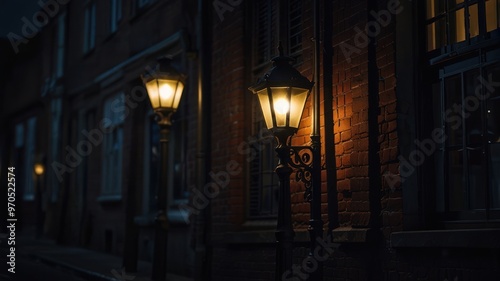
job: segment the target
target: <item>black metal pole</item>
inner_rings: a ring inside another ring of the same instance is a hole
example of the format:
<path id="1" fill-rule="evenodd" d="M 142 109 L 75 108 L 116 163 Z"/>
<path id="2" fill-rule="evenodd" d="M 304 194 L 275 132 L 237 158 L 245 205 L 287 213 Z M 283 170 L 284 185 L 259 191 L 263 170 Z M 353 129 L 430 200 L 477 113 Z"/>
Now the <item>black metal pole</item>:
<path id="1" fill-rule="evenodd" d="M 157 112 L 159 127 L 160 125 L 160 147 L 161 159 L 160 180 L 157 193 L 157 200 L 158 212 L 155 219 L 155 239 L 152 269 L 152 280 L 165 280 L 166 278 L 167 245 L 168 239 L 167 231 L 168 227 L 167 206 L 168 162 L 168 138 L 171 125 L 170 120 L 170 114 L 164 114 Z"/>
<path id="2" fill-rule="evenodd" d="M 198 58 L 197 65 L 197 122 L 196 159 L 197 189 L 202 192 L 204 187 L 209 181 L 208 175 L 210 170 L 211 160 L 210 148 L 211 144 L 210 132 L 211 120 L 210 107 L 211 109 L 211 37 L 211 23 L 213 7 L 211 2 L 203 0 L 198 0 L 197 39 Z M 211 223 L 212 219 L 211 214 L 211 202 L 209 198 L 209 204 L 199 212 L 202 212 L 194 218 L 193 235 L 195 256 L 193 278 L 196 281 L 210 281 L 212 277 L 211 268 L 212 247 L 210 241 Z"/>
<path id="3" fill-rule="evenodd" d="M 314 0 L 314 7 L 314 80 L 313 105 L 313 125 L 311 137 L 311 146 L 313 155 L 312 172 L 312 185 L 310 207 L 310 218 L 308 230 L 310 234 L 310 246 L 309 259 L 313 259 L 316 248 L 322 249 L 318 243 L 318 239 L 322 239 L 323 235 L 323 223 L 321 219 L 321 152 L 320 129 L 320 83 L 319 79 L 320 75 L 320 19 L 319 15 L 320 11 L 320 7 L 319 0 Z M 308 279 L 318 281 L 322 280 L 323 272 L 323 268 L 322 263 L 318 261 L 314 262 L 308 260 L 308 266 L 312 271 Z M 317 264 L 317 268 L 314 270 L 315 264 Z"/>
<path id="4" fill-rule="evenodd" d="M 36 175 L 36 190 L 35 194 L 36 206 L 36 238 L 40 238 L 42 236 L 43 230 L 43 225 L 44 217 L 42 205 L 42 200 L 41 181 L 42 175 Z"/>
<path id="5" fill-rule="evenodd" d="M 276 150 L 279 160 L 279 162 L 275 170 L 279 178 L 279 197 L 278 214 L 276 236 L 277 243 L 276 252 L 276 264 L 275 281 L 281 281 L 284 272 L 292 268 L 294 231 L 293 230 L 291 215 L 290 182 L 290 176 L 292 172 L 292 168 L 288 164 L 290 160 L 290 148 L 287 143 L 287 141 L 290 135 L 276 135 L 278 143 Z"/>

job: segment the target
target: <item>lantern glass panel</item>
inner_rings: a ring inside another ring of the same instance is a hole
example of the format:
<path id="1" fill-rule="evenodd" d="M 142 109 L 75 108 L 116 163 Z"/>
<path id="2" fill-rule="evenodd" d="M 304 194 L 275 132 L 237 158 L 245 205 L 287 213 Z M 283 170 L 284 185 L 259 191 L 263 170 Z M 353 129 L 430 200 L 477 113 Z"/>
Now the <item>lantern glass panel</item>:
<path id="1" fill-rule="evenodd" d="M 266 123 L 267 128 L 270 129 L 273 127 L 273 122 L 271 114 L 271 108 L 267 91 L 267 87 L 257 92 L 257 96 L 258 96 L 263 115 Z"/>
<path id="2" fill-rule="evenodd" d="M 290 113 L 290 117 L 289 126 L 294 128 L 298 128 L 300 123 L 303 112 L 308 95 L 309 90 L 308 89 L 296 88 L 292 88 L 291 95 Z"/>
<path id="3" fill-rule="evenodd" d="M 156 79 L 149 81 L 146 84 L 146 86 L 150 101 L 153 108 L 154 109 L 156 109 L 160 107 L 160 101 L 158 89 L 158 84 Z"/>
<path id="4" fill-rule="evenodd" d="M 183 83 L 179 81 L 178 83 L 177 81 L 177 86 L 175 95 L 174 102 L 173 106 L 174 110 L 178 108 L 183 91 L 184 87 Z"/>

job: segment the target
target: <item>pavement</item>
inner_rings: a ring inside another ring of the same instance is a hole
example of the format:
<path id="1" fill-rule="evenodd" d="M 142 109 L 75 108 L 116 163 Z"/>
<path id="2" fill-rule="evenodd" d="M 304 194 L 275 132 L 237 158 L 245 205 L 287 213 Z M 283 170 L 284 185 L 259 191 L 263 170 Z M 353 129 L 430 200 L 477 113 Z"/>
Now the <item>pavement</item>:
<path id="1" fill-rule="evenodd" d="M 117 281 L 151 281 L 150 277 L 151 271 L 151 263 L 144 261 L 138 261 L 137 272 L 125 272 L 122 267 L 122 257 L 109 254 L 81 248 L 58 245 L 53 241 L 42 239 L 36 239 L 29 237 L 18 237 L 16 240 L 16 256 L 29 259 L 58 269 L 71 272 L 75 276 L 79 276 L 74 280 Z M 192 279 L 167 273 L 167 281 L 192 281 Z M 31 270 L 28 268 L 17 268 L 17 270 Z"/>

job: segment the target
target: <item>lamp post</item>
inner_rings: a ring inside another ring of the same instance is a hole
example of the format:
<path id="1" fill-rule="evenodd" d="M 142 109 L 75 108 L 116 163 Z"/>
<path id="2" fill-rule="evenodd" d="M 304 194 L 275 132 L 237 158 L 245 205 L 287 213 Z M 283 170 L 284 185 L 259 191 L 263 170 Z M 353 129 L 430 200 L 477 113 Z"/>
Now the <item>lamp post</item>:
<path id="1" fill-rule="evenodd" d="M 36 188 L 35 193 L 36 207 L 35 205 L 36 213 L 36 236 L 38 239 L 41 235 L 43 230 L 43 222 L 44 218 L 42 206 L 42 201 L 41 180 L 43 175 L 45 171 L 45 167 L 44 166 L 41 162 L 38 162 L 34 164 L 33 169 L 36 179 Z"/>
<path id="2" fill-rule="evenodd" d="M 156 116 L 155 117 L 160 127 L 160 150 L 161 154 L 160 179 L 157 194 L 157 201 L 158 211 L 155 220 L 155 239 L 152 269 L 152 280 L 165 280 L 166 273 L 168 217 L 167 214 L 167 186 L 168 180 L 167 176 L 168 166 L 168 138 L 171 125 L 171 116 L 177 109 L 183 92 L 185 81 L 185 76 L 180 73 L 172 66 L 170 58 L 160 58 L 157 63 L 155 69 L 142 75 L 143 82 L 146 87 L 151 104 Z"/>
<path id="3" fill-rule="evenodd" d="M 310 193 L 312 168 L 312 150 L 310 146 L 295 147 L 290 145 L 292 135 L 297 132 L 305 104 L 314 83 L 303 76 L 289 64 L 293 59 L 283 55 L 281 44 L 278 48 L 279 56 L 273 59 L 273 67 L 249 89 L 258 97 L 267 128 L 272 131 L 277 141 L 276 151 L 279 161 L 275 170 L 279 178 L 279 199 L 276 238 L 277 242 L 276 253 L 276 266 L 275 281 L 282 280 L 284 273 L 292 268 L 293 246 L 293 240 L 294 234 L 291 217 L 290 182 L 290 176 L 293 168 L 298 168 L 297 178 L 305 183 L 307 189 Z"/>

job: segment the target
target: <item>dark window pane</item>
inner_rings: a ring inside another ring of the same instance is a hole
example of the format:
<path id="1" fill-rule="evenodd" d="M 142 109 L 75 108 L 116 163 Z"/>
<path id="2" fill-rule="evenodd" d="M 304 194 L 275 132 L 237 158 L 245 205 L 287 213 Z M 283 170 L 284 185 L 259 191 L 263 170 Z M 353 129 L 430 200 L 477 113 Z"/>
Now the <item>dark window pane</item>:
<path id="1" fill-rule="evenodd" d="M 149 211 L 152 212 L 157 209 L 156 200 L 157 189 L 159 184 L 160 158 L 160 153 L 159 149 L 160 141 L 159 143 L 160 135 L 160 130 L 158 124 L 152 117 L 149 125 L 150 133 L 150 152 L 149 150 L 150 155 L 149 183 Z"/>
<path id="2" fill-rule="evenodd" d="M 467 164 L 469 193 L 470 201 L 470 209 L 485 209 L 486 188 L 486 178 L 485 171 L 482 159 L 483 159 L 483 149 L 476 149 L 474 150 L 468 150 L 468 159 Z"/>
<path id="3" fill-rule="evenodd" d="M 500 82 L 500 64 L 496 64 L 485 69 L 485 75 L 484 79 L 487 81 L 491 81 L 491 85 L 485 85 L 484 90 L 489 97 L 487 101 L 486 111 L 489 151 L 490 176 L 491 196 L 491 200 L 490 200 L 492 208 L 500 208 L 500 88 L 494 84 Z"/>
<path id="4" fill-rule="evenodd" d="M 490 158 L 490 178 L 491 194 L 490 198 L 491 208 L 500 209 L 500 143 L 496 143 L 489 146 Z"/>
<path id="5" fill-rule="evenodd" d="M 271 48 L 269 40 L 271 35 L 269 27 L 271 24 L 271 14 L 269 13 L 270 7 L 270 1 L 266 0 L 255 1 L 256 8 L 255 9 L 255 32 L 256 36 L 255 47 L 255 65 L 259 65 L 269 61 L 270 57 L 269 53 Z"/>
<path id="6" fill-rule="evenodd" d="M 462 90 L 461 75 L 456 75 L 445 79 L 445 121 L 446 133 L 448 137 L 447 142 L 447 146 L 453 146 L 462 145 L 462 134 L 463 136 L 462 128 L 463 120 L 461 110 L 462 112 Z"/>
<path id="7" fill-rule="evenodd" d="M 437 202 L 437 206 L 436 207 L 438 212 L 442 212 L 445 211 L 445 191 L 444 187 L 445 173 L 444 166 L 445 168 L 444 157 L 444 144 L 440 143 L 436 143 L 436 151 L 434 154 L 435 168 L 435 172 L 437 184 L 436 196 Z M 441 91 L 441 81 L 436 82 L 431 85 L 432 96 L 433 120 L 433 128 L 443 129 L 444 124 L 443 115 L 443 107 Z"/>
<path id="8" fill-rule="evenodd" d="M 462 151 L 454 150 L 456 151 L 449 151 L 448 154 L 447 180 L 447 184 L 449 189 L 449 210 L 453 211 L 462 210 L 466 207 L 465 204 L 464 174 L 463 173 L 463 155 Z"/>
<path id="9" fill-rule="evenodd" d="M 485 95 L 490 97 L 487 101 L 486 117 L 487 119 L 488 143 L 500 143 L 500 88 L 494 84 L 500 82 L 500 64 L 496 64 L 486 69 L 484 79 L 491 82 L 491 85 L 485 85 L 484 90 Z M 491 76 L 491 81 L 490 79 L 490 74 Z"/>
<path id="10" fill-rule="evenodd" d="M 481 108 L 482 108 L 480 100 L 475 93 L 476 88 L 481 86 L 478 79 L 480 74 L 479 69 L 475 69 L 465 73 L 465 98 L 463 102 L 464 115 L 466 122 L 466 126 L 467 146 L 477 147 L 482 145 L 483 141 L 483 132 Z"/>
<path id="11" fill-rule="evenodd" d="M 262 138 L 254 140 L 251 145 L 252 148 L 255 153 L 254 158 L 250 163 L 250 179 L 249 202 L 249 215 L 254 218 L 261 217 L 271 217 L 277 215 L 278 195 L 278 178 L 274 170 L 277 164 L 277 159 L 274 154 L 274 144 L 273 139 L 266 136 Z"/>

